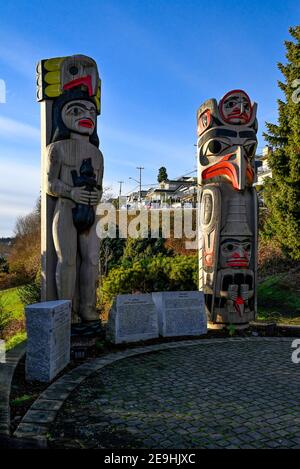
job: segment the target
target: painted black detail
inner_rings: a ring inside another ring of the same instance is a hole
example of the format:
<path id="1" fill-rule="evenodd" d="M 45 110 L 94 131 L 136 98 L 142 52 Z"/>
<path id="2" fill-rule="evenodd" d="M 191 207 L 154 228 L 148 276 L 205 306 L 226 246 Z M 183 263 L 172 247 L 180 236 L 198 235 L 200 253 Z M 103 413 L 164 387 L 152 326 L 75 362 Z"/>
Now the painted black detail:
<path id="1" fill-rule="evenodd" d="M 84 100 L 93 103 L 96 107 L 96 102 L 94 97 L 89 97 L 88 93 L 80 89 L 80 86 L 71 90 L 66 90 L 63 94 L 53 101 L 52 116 L 53 129 L 51 139 L 51 143 L 63 140 L 70 139 L 71 132 L 65 125 L 62 118 L 62 110 L 64 106 L 68 103 L 72 101 Z M 95 128 L 92 135 L 89 136 L 89 142 L 98 148 L 99 146 L 99 139 L 97 134 L 96 121 L 95 123 Z"/>
<path id="2" fill-rule="evenodd" d="M 80 176 L 77 175 L 77 171 L 73 170 L 71 172 L 74 187 L 83 187 L 87 191 L 92 192 L 96 189 L 100 189 L 96 181 L 96 176 L 94 172 L 94 169 L 91 163 L 91 158 L 83 159 L 80 169 Z M 73 222 L 78 232 L 81 233 L 88 230 L 93 224 L 95 220 L 95 214 L 93 206 L 84 204 L 76 204 L 76 207 L 72 209 L 73 217 Z"/>

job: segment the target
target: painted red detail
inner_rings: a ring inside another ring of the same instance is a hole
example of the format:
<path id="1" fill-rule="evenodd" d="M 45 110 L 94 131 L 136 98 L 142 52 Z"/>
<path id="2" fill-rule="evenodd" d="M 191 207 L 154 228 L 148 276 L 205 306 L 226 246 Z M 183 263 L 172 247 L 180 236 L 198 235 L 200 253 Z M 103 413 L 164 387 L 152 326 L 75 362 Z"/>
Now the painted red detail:
<path id="1" fill-rule="evenodd" d="M 211 267 L 213 264 L 213 255 L 209 253 L 210 254 L 204 253 L 204 257 L 206 266 Z"/>
<path id="2" fill-rule="evenodd" d="M 93 123 L 92 119 L 86 118 L 88 119 L 81 119 L 79 122 L 79 126 L 85 127 L 88 128 L 92 128 L 94 125 L 94 121 Z"/>
<path id="3" fill-rule="evenodd" d="M 230 267 L 248 267 L 249 262 L 249 258 L 246 252 L 243 257 L 239 253 L 235 252 L 237 253 L 233 253 L 231 257 L 229 259 L 226 265 Z"/>
<path id="4" fill-rule="evenodd" d="M 206 130 L 209 128 L 211 121 L 211 113 L 209 109 L 205 111 L 199 116 L 198 123 L 198 135 L 200 135 Z M 204 124 L 203 119 L 205 116 L 207 119 L 206 124 Z"/>
<path id="5" fill-rule="evenodd" d="M 234 303 L 234 306 L 239 315 L 241 316 L 241 310 L 240 305 L 243 305 L 245 303 L 243 299 L 241 297 L 237 297 L 237 298 Z"/>
<path id="6" fill-rule="evenodd" d="M 231 267 L 248 267 L 249 262 L 248 260 L 244 260 L 240 259 L 242 260 L 231 261 L 227 263 L 226 262 L 226 266 Z"/>
<path id="7" fill-rule="evenodd" d="M 234 188 L 239 189 L 238 175 L 237 173 L 236 166 L 232 163 L 228 161 L 231 156 L 236 153 L 232 153 L 227 155 L 218 163 L 206 169 L 202 172 L 202 176 L 203 180 L 211 179 L 211 178 L 219 176 L 224 175 L 228 176 L 231 181 Z"/>
<path id="8" fill-rule="evenodd" d="M 246 175 L 247 179 L 250 183 L 252 183 L 254 179 L 254 173 L 253 169 L 249 166 L 248 166 L 246 171 Z"/>
<path id="9" fill-rule="evenodd" d="M 68 90 L 81 85 L 81 84 L 86 86 L 88 88 L 89 96 L 92 96 L 93 94 L 92 83 L 92 79 L 91 75 L 87 75 L 73 80 L 65 84 L 63 88 L 65 89 L 63 90 Z"/>
<path id="10" fill-rule="evenodd" d="M 222 119 L 226 122 L 230 123 L 227 118 L 224 114 L 222 109 L 225 99 L 230 95 L 236 93 L 242 93 L 245 95 L 249 102 L 251 110 L 249 116 L 246 115 L 248 114 L 242 113 L 242 114 L 238 111 L 234 111 L 227 116 L 230 117 L 241 117 L 246 118 L 244 124 L 245 124 L 249 123 L 252 117 L 253 108 L 251 105 L 251 101 L 248 95 L 245 91 L 241 90 L 232 90 L 225 94 L 225 95 L 222 99 L 219 104 L 219 109 Z"/>

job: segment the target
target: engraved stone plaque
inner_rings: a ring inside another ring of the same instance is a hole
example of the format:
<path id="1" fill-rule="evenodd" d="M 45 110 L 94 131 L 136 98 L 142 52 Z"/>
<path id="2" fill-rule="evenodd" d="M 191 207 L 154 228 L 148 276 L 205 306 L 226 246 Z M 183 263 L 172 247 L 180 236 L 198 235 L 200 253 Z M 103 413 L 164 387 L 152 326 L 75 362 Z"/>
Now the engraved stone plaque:
<path id="1" fill-rule="evenodd" d="M 62 369 L 66 367 L 70 360 L 71 309 L 71 302 L 67 300 L 61 300 L 59 301 L 51 301 L 29 305 L 25 308 L 27 336 L 26 369 L 26 379 L 35 381 L 50 382 Z"/>
<path id="2" fill-rule="evenodd" d="M 114 343 L 133 342 L 150 339 L 158 337 L 158 318 L 157 313 L 151 294 L 139 294 L 133 295 L 127 294 L 125 295 L 118 295 L 115 300 L 109 315 L 107 331 L 107 339 Z"/>
<path id="3" fill-rule="evenodd" d="M 207 320 L 205 312 L 204 296 L 202 291 L 177 291 L 175 292 L 164 292 L 152 293 L 153 300 L 158 311 L 159 327 L 159 334 L 164 337 L 198 335 L 206 334 L 207 330 Z"/>

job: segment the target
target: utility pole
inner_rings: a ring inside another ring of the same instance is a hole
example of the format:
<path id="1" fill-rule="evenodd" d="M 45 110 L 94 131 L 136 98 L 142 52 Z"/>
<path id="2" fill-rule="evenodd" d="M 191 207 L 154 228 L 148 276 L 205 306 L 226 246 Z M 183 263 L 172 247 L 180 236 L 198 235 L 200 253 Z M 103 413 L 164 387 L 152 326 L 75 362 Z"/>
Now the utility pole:
<path id="1" fill-rule="evenodd" d="M 139 202 L 141 202 L 141 189 L 142 183 L 141 185 L 142 179 L 142 169 L 143 171 L 144 167 L 137 167 L 137 168 L 139 171 Z"/>
<path id="2" fill-rule="evenodd" d="M 121 196 L 122 192 L 122 183 L 123 185 L 124 181 L 118 181 L 119 185 L 119 196 Z"/>
<path id="3" fill-rule="evenodd" d="M 144 167 L 136 167 L 138 168 L 135 168 L 139 170 L 139 180 L 137 180 L 131 177 L 128 178 L 132 180 L 133 180 L 139 184 L 139 202 L 141 202 L 141 195 L 142 179 L 142 169 L 143 171 Z"/>

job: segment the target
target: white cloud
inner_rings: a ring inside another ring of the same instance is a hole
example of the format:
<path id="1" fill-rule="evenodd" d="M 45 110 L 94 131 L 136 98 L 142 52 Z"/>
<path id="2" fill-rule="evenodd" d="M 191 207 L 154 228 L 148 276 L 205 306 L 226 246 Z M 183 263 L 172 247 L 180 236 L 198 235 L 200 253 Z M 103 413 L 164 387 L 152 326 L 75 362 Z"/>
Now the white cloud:
<path id="1" fill-rule="evenodd" d="M 0 237 L 5 237 L 12 236 L 14 231 L 15 224 L 18 217 L 25 215 L 32 211 L 35 205 L 36 200 L 33 196 L 32 200 L 27 202 L 28 203 L 21 202 L 21 198 L 19 199 L 14 199 L 11 201 L 7 197 L 6 201 L 6 205 L 2 207 L 2 197 L 0 194 Z M 14 204 L 14 200 L 17 202 Z"/>
<path id="2" fill-rule="evenodd" d="M 5 162 L 0 160 L 0 197 L 9 194 L 13 194 L 16 196 L 28 196 L 36 194 L 38 197 L 40 184 L 40 171 L 38 166 L 28 164 L 19 162 L 5 161 Z"/>
<path id="3" fill-rule="evenodd" d="M 6 30 L 1 26 L 0 37 L 0 60 L 10 67 L 18 73 L 32 80 L 34 79 L 34 75 L 36 58 L 38 56 L 36 47 L 26 41 L 25 37 L 20 35 L 16 30 Z M 10 42 L 8 38 L 11 38 Z"/>
<path id="4" fill-rule="evenodd" d="M 40 130 L 37 128 L 26 123 L 21 122 L 17 120 L 2 116 L 0 116 L 0 136 L 11 139 L 20 138 L 20 139 L 31 140 L 38 142 L 40 139 Z"/>
<path id="5" fill-rule="evenodd" d="M 40 172 L 39 167 L 22 163 L 0 161 L 0 236 L 8 236 L 12 235 L 16 219 L 20 216 L 29 213 L 34 207 L 40 192 Z"/>

